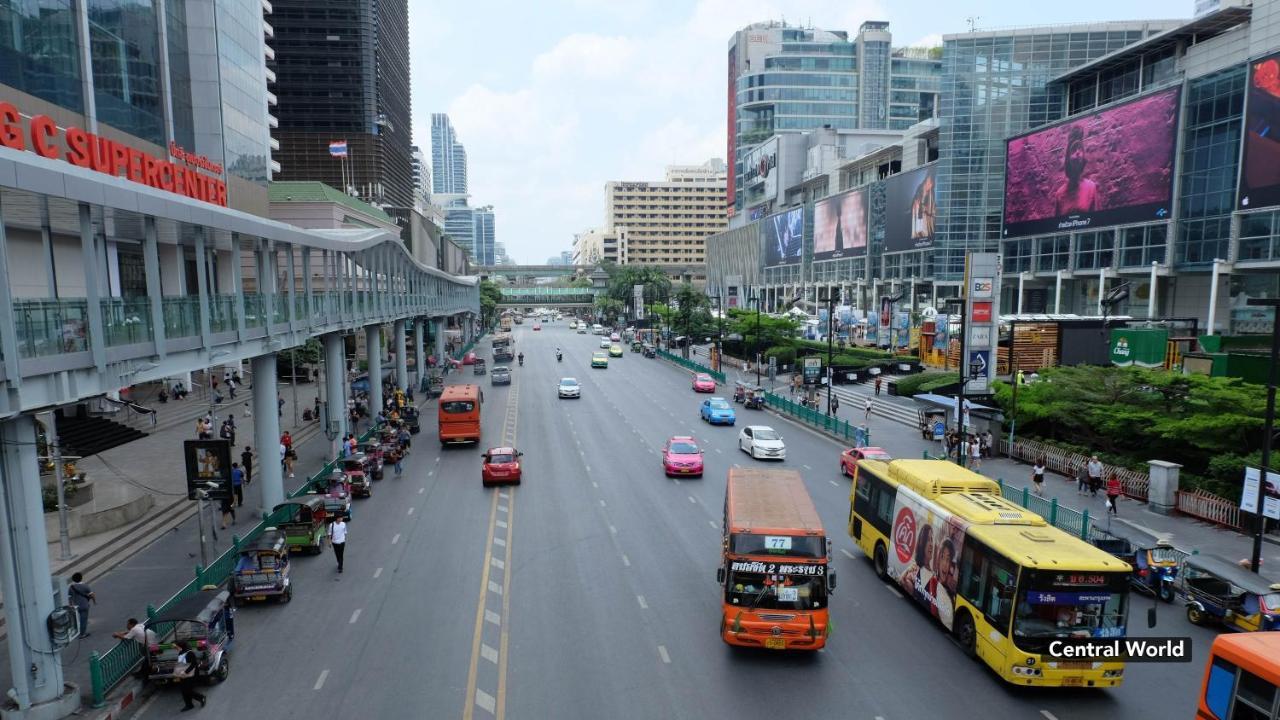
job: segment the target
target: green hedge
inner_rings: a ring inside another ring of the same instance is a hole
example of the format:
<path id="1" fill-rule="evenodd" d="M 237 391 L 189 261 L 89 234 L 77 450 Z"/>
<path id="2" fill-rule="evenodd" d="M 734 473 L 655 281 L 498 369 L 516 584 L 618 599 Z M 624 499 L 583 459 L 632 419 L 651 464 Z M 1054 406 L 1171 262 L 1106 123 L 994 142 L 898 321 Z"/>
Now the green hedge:
<path id="1" fill-rule="evenodd" d="M 910 396 L 922 393 L 927 393 L 950 384 L 957 382 L 957 374 L 953 372 L 925 372 L 900 378 L 895 381 L 896 393 L 900 396 Z"/>
<path id="2" fill-rule="evenodd" d="M 766 350 L 764 354 L 766 364 L 769 357 L 777 357 L 777 365 L 781 366 L 786 365 L 794 365 L 797 353 L 795 348 L 782 346 L 774 346 Z"/>
<path id="3" fill-rule="evenodd" d="M 891 353 L 872 348 L 846 345 L 842 350 L 837 343 L 834 350 L 841 355 L 850 355 L 870 360 L 886 360 L 894 357 Z M 806 355 L 821 353 L 825 355 L 828 349 L 828 343 L 809 340 L 796 340 L 796 346 Z"/>

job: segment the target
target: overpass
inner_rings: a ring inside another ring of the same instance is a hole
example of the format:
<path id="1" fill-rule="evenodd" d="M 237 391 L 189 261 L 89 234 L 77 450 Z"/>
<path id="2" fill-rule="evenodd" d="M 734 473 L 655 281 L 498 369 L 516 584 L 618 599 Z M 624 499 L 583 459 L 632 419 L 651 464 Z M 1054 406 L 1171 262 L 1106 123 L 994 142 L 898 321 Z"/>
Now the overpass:
<path id="1" fill-rule="evenodd" d="M 501 288 L 502 298 L 498 307 L 593 307 L 596 297 L 605 291 L 600 288 L 531 287 L 515 286 L 503 286 Z"/>
<path id="2" fill-rule="evenodd" d="M 483 279 L 498 276 L 513 278 L 560 277 L 582 274 L 588 276 L 604 269 L 602 265 L 579 266 L 567 265 L 499 265 L 497 266 L 480 266 L 475 270 Z M 622 266 L 618 267 L 654 267 L 673 277 L 693 277 L 706 274 L 706 265 L 699 263 L 689 264 L 652 264 Z"/>

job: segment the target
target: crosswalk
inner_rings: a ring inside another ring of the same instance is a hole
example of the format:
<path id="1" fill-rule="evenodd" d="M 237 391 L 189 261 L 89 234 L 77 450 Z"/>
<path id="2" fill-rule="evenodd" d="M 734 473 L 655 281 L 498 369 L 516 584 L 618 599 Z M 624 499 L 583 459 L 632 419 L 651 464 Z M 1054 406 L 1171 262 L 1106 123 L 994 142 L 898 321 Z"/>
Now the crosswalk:
<path id="1" fill-rule="evenodd" d="M 873 386 L 855 384 L 851 385 L 835 385 L 834 392 L 840 399 L 840 414 L 846 417 L 864 417 L 866 400 L 870 398 L 873 402 L 872 411 L 873 416 L 877 416 L 912 427 L 917 427 L 919 422 L 918 407 L 914 400 L 892 396 L 882 393 L 879 397 L 875 396 Z"/>

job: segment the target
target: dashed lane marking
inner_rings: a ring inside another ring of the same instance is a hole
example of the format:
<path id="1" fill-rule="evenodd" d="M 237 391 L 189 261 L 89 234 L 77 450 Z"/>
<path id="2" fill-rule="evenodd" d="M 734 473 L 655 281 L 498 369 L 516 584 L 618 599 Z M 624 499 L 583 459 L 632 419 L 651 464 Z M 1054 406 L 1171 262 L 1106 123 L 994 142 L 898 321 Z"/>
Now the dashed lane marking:
<path id="1" fill-rule="evenodd" d="M 658 645 L 658 652 L 663 663 L 666 664 L 670 664 L 671 660 L 667 650 L 664 645 Z"/>
<path id="2" fill-rule="evenodd" d="M 709 520 L 708 523 L 709 521 L 710 526 L 714 528 L 719 529 L 718 523 L 717 522 L 713 520 Z"/>
<path id="3" fill-rule="evenodd" d="M 503 520 L 499 520 L 496 522 L 496 526 L 504 529 L 508 527 L 508 523 Z"/>
<path id="4" fill-rule="evenodd" d="M 493 539 L 493 543 L 499 546 L 505 547 L 507 544 L 505 539 L 496 537 Z"/>
<path id="5" fill-rule="evenodd" d="M 805 464 L 802 464 L 802 467 L 806 470 L 812 470 L 812 469 L 809 465 Z"/>
<path id="6" fill-rule="evenodd" d="M 837 482 L 833 480 L 829 480 L 830 484 L 831 484 L 834 486 L 839 487 L 838 483 Z"/>
<path id="7" fill-rule="evenodd" d="M 677 478 L 672 478 L 672 482 L 673 480 L 674 484 L 679 485 L 681 484 L 679 479 Z"/>
<path id="8" fill-rule="evenodd" d="M 480 707 L 491 714 L 495 713 L 496 701 L 493 696 L 480 689 L 476 689 L 475 694 L 475 705 Z"/>
<path id="9" fill-rule="evenodd" d="M 498 613 L 488 610 L 484 610 L 484 619 L 485 621 L 495 625 L 501 625 L 501 617 Z"/>
<path id="10" fill-rule="evenodd" d="M 497 663 L 499 658 L 498 650 L 491 647 L 486 644 L 482 644 L 481 649 L 481 657 L 486 660 L 492 663 Z"/>
<path id="11" fill-rule="evenodd" d="M 599 503 L 602 508 L 607 506 L 607 504 L 605 500 L 601 499 L 600 501 L 599 499 Z"/>
<path id="12" fill-rule="evenodd" d="M 501 503 L 498 507 L 498 511 L 504 513 L 508 512 L 508 507 L 505 505 L 501 505 Z"/>
<path id="13" fill-rule="evenodd" d="M 642 609 L 648 609 L 648 605 L 643 595 L 638 595 L 637 598 L 639 605 Z"/>
<path id="14" fill-rule="evenodd" d="M 856 559 L 854 554 L 849 551 L 849 550 L 844 548 L 840 548 L 840 550 L 844 555 L 850 559 Z"/>
<path id="15" fill-rule="evenodd" d="M 425 490 L 425 487 L 420 487 L 418 491 L 418 494 L 424 494 Z"/>
<path id="16" fill-rule="evenodd" d="M 1047 710 L 1041 710 L 1040 713 L 1047 720 L 1058 720 L 1054 714 Z"/>
<path id="17" fill-rule="evenodd" d="M 415 508 L 411 506 L 412 507 L 409 507 L 407 511 L 407 515 L 413 515 L 415 511 Z"/>
<path id="18" fill-rule="evenodd" d="M 488 587 L 489 591 L 499 595 L 503 595 L 503 589 L 502 585 L 494 581 L 490 580 L 488 583 Z"/>
<path id="19" fill-rule="evenodd" d="M 401 535 L 398 533 L 393 536 L 391 543 L 392 545 L 398 544 Z"/>
<path id="20" fill-rule="evenodd" d="M 380 567 L 375 570 L 375 571 L 373 575 L 373 579 L 378 579 L 382 573 L 384 568 Z"/>
<path id="21" fill-rule="evenodd" d="M 599 487 L 598 483 L 596 481 L 592 481 L 592 483 L 591 483 L 593 487 L 594 488 L 598 489 Z"/>
<path id="22" fill-rule="evenodd" d="M 496 557 L 491 558 L 491 565 L 496 568 L 501 570 L 505 568 L 505 564 L 503 560 Z"/>
<path id="23" fill-rule="evenodd" d="M 696 498 L 692 496 L 688 496 L 688 499 L 692 504 L 696 504 L 697 502 Z"/>
<path id="24" fill-rule="evenodd" d="M 884 583 L 884 586 L 898 598 L 902 598 L 903 596 L 899 590 L 888 583 Z"/>
<path id="25" fill-rule="evenodd" d="M 362 609 L 357 608 L 353 613 L 349 621 L 349 624 L 353 624 L 356 623 L 362 611 Z"/>
<path id="26" fill-rule="evenodd" d="M 629 567 L 631 566 L 631 562 L 626 554 L 622 554 L 622 559 L 624 566 Z"/>
<path id="27" fill-rule="evenodd" d="M 321 671 L 316 682 L 312 689 L 317 691 L 321 690 L 330 672 L 327 668 Z"/>
<path id="28" fill-rule="evenodd" d="M 610 524 L 608 527 L 611 534 L 617 534 L 618 530 L 617 529 L 614 525 Z"/>

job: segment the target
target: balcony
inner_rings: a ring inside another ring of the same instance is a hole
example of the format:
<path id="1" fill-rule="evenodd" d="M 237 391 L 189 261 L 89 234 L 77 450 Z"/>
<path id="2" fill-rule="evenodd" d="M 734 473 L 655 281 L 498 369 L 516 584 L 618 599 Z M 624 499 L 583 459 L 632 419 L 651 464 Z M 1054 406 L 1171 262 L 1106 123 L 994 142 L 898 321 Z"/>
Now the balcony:
<path id="1" fill-rule="evenodd" d="M 109 347 L 147 342 L 153 340 L 150 300 L 144 296 L 127 298 L 108 298 L 101 301 L 103 313 L 104 334 Z"/>
<path id="2" fill-rule="evenodd" d="M 13 305 L 20 358 L 27 359 L 53 356 L 62 354 L 89 351 L 87 302 L 83 297 L 57 300 L 15 300 Z"/>

